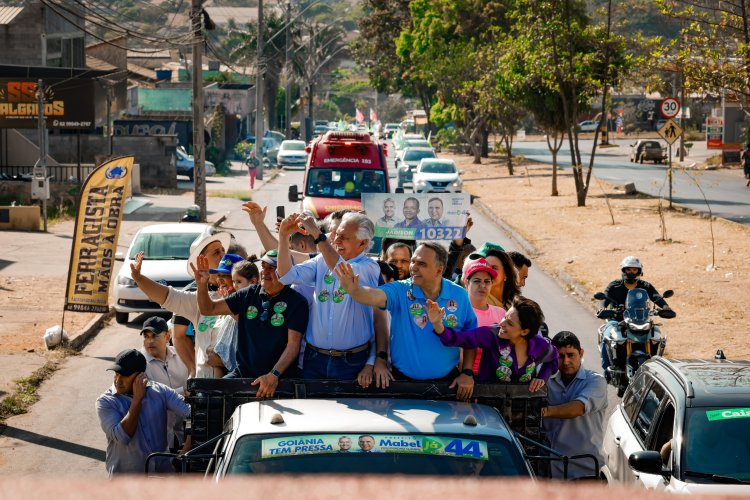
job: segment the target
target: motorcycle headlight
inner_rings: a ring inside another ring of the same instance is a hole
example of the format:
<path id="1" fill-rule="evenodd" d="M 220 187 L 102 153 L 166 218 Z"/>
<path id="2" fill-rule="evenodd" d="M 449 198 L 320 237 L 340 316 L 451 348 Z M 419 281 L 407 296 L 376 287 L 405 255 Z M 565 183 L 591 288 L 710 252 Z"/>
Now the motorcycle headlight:
<path id="1" fill-rule="evenodd" d="M 118 276 L 117 280 L 117 284 L 125 286 L 133 287 L 137 286 L 135 281 L 131 278 L 126 276 Z"/>

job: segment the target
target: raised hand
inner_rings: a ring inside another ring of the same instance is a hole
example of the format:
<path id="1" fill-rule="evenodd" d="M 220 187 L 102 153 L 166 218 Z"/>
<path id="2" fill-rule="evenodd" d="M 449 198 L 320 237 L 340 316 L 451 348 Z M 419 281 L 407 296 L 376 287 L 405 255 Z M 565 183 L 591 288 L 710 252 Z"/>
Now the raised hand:
<path id="1" fill-rule="evenodd" d="M 209 266 L 207 257 L 200 254 L 197 258 L 197 267 L 191 263 L 191 267 L 194 274 L 195 281 L 198 286 L 207 286 L 210 279 Z"/>
<path id="2" fill-rule="evenodd" d="M 287 238 L 293 233 L 298 230 L 299 218 L 299 213 L 292 213 L 279 223 L 278 230 L 280 237 Z"/>
<path id="3" fill-rule="evenodd" d="M 133 400 L 141 400 L 145 397 L 148 380 L 146 374 L 141 372 L 136 375 L 134 380 L 133 387 Z"/>
<path id="4" fill-rule="evenodd" d="M 242 210 L 247 213 L 248 213 L 251 223 L 255 226 L 262 224 L 264 224 L 265 218 L 267 211 L 267 207 L 262 207 L 257 203 L 250 201 L 242 204 Z"/>
<path id="5" fill-rule="evenodd" d="M 299 218 L 298 226 L 302 234 L 311 235 L 315 238 L 320 235 L 321 232 L 316 223 L 315 218 L 308 214 L 302 214 Z"/>
<path id="6" fill-rule="evenodd" d="M 352 266 L 346 262 L 341 262 L 335 267 L 334 271 L 339 281 L 341 286 L 346 292 L 350 294 L 359 287 L 358 280 L 358 275 L 354 273 Z"/>
<path id="7" fill-rule="evenodd" d="M 131 275 L 132 279 L 136 281 L 142 276 L 141 273 L 142 264 L 144 256 L 144 251 L 140 251 L 136 256 L 134 260 L 130 263 L 131 271 Z"/>
<path id="8" fill-rule="evenodd" d="M 433 325 L 436 324 L 442 323 L 442 320 L 445 314 L 445 309 L 440 307 L 437 302 L 427 299 L 426 301 L 428 318 Z"/>

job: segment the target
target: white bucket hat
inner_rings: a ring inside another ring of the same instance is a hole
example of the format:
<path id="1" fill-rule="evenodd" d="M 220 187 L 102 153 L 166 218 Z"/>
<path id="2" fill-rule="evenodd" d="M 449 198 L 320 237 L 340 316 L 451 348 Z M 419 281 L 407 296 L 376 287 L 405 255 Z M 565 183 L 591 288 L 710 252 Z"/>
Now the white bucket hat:
<path id="1" fill-rule="evenodd" d="M 212 234 L 204 234 L 195 239 L 190 247 L 190 252 L 187 267 L 188 274 L 192 276 L 193 274 L 191 264 L 197 267 L 197 258 L 208 245 L 214 242 L 220 242 L 224 249 L 222 255 L 227 252 L 228 249 L 231 242 L 231 234 L 227 232 L 219 232 Z"/>

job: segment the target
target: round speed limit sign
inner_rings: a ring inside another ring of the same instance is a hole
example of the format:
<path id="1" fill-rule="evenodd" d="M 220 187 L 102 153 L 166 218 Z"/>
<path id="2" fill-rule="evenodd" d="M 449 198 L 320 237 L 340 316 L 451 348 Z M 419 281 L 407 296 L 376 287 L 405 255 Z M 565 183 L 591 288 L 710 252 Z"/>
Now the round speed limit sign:
<path id="1" fill-rule="evenodd" d="M 679 114 L 680 110 L 680 105 L 676 98 L 669 97 L 661 101 L 660 109 L 661 115 L 665 118 L 673 118 Z"/>

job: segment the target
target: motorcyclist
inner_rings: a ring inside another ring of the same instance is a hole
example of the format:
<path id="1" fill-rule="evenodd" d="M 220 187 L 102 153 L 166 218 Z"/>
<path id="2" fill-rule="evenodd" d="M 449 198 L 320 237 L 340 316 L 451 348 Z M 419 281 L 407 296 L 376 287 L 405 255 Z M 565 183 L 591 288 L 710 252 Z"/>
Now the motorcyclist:
<path id="1" fill-rule="evenodd" d="M 622 311 L 625 305 L 628 291 L 637 288 L 645 290 L 652 302 L 662 309 L 671 309 L 666 301 L 650 283 L 639 278 L 643 273 L 643 267 L 641 262 L 636 256 L 628 256 L 621 261 L 620 266 L 623 278 L 612 281 L 606 288 L 604 292 L 607 298 L 602 301 L 602 307 L 616 309 L 618 313 L 616 318 L 609 321 L 603 333 L 604 337 L 611 338 L 614 329 L 618 328 L 619 323 L 622 319 Z M 607 369 L 610 365 L 610 361 L 606 347 L 606 343 L 602 342 L 600 346 L 602 366 L 605 376 L 609 375 Z"/>

